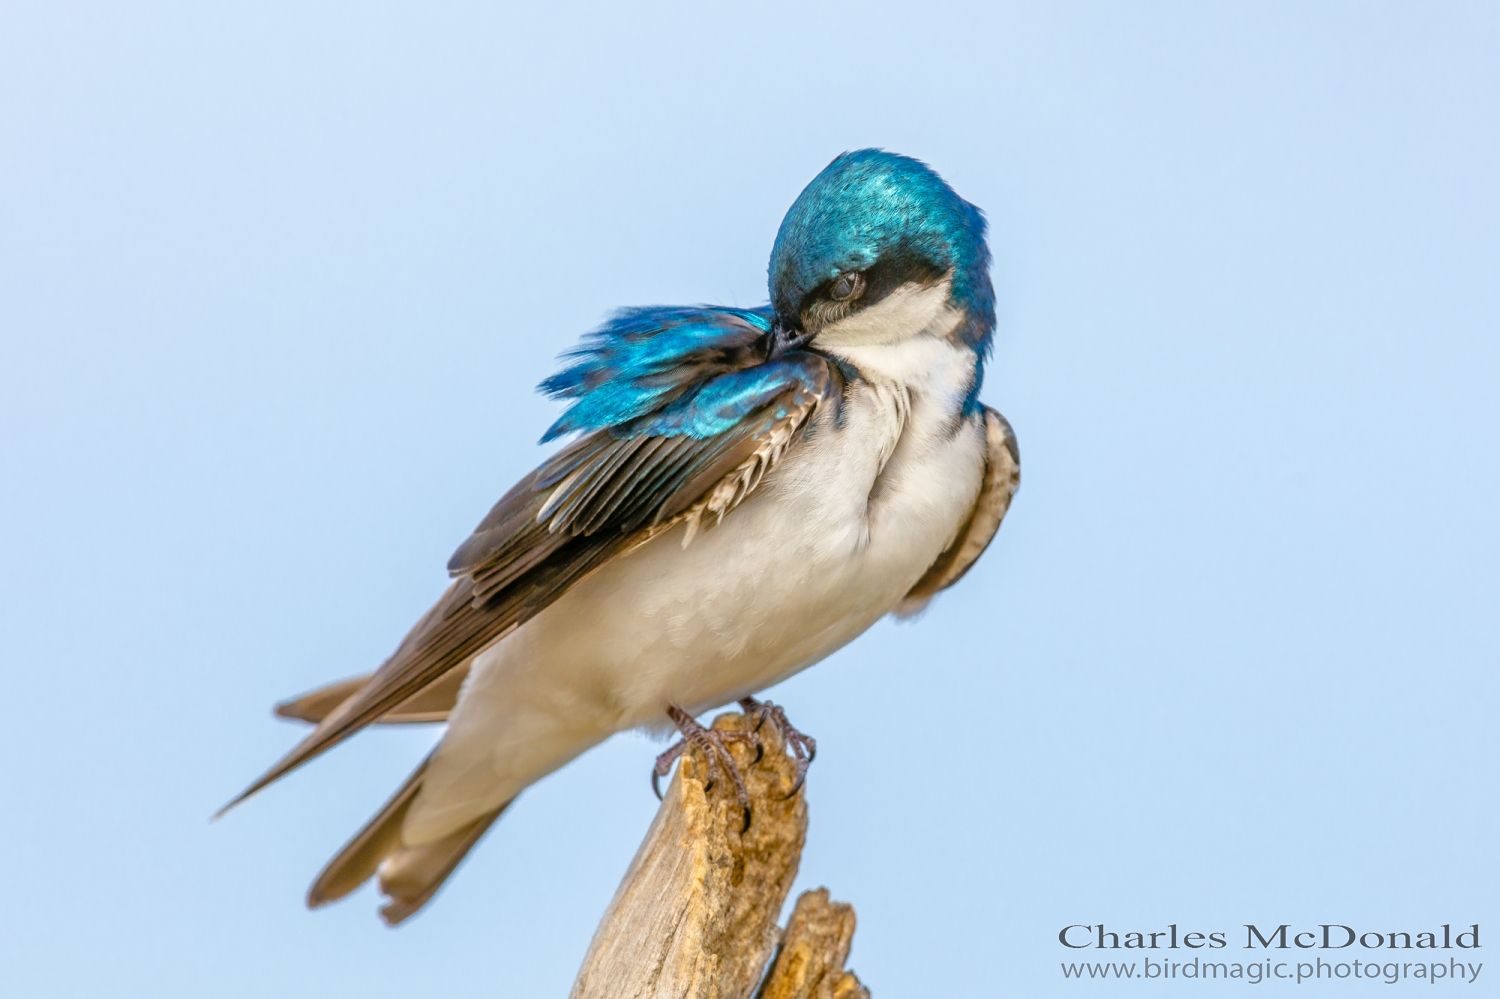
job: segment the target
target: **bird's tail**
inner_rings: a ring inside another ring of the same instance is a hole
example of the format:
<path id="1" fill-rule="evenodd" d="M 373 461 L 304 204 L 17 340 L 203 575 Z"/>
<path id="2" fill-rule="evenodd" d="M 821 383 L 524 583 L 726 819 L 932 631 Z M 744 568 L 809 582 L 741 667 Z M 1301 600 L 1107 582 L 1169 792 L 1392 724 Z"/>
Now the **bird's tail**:
<path id="1" fill-rule="evenodd" d="M 312 885 L 307 896 L 308 908 L 316 908 L 344 897 L 378 874 L 378 887 L 389 900 L 379 913 L 386 924 L 394 926 L 418 911 L 433 895 L 510 803 L 504 803 L 443 838 L 417 846 L 406 846 L 400 833 L 406 815 L 422 784 L 428 761 L 424 760 L 379 812 L 331 860 Z"/>

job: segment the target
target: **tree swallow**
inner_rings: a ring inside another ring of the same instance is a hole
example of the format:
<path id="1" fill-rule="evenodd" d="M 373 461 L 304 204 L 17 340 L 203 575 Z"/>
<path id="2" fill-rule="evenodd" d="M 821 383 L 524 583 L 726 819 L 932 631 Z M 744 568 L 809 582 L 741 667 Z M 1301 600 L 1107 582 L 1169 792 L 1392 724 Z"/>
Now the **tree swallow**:
<path id="1" fill-rule="evenodd" d="M 371 724 L 446 720 L 444 738 L 382 809 L 329 864 L 308 892 L 313 907 L 344 897 L 373 876 L 389 900 L 380 913 L 392 925 L 419 910 L 519 792 L 618 731 L 677 727 L 700 744 L 708 738 L 692 717 L 737 700 L 788 729 L 796 755 L 812 747 L 775 707 L 751 697 L 842 648 L 887 613 L 910 617 L 965 574 L 992 539 L 1020 482 L 1017 443 L 1005 418 L 977 401 L 996 318 L 983 216 L 924 163 L 870 148 L 839 156 L 801 192 L 780 226 L 769 262 L 769 305 L 752 309 L 709 306 L 625 308 L 588 336 L 541 389 L 569 406 L 542 439 L 573 438 L 501 498 L 447 564 L 454 582 L 377 671 L 280 704 L 278 714 L 317 723 L 309 735 L 230 804 L 236 803 Z"/>

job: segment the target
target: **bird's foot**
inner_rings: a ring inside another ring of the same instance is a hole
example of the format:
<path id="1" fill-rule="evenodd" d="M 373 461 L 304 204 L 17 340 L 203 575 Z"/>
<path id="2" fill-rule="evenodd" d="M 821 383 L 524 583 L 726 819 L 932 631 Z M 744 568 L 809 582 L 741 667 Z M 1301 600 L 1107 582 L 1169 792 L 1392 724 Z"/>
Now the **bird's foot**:
<path id="1" fill-rule="evenodd" d="M 667 713 L 684 738 L 657 757 L 652 776 L 653 789 L 660 800 L 659 778 L 670 772 L 671 765 L 692 745 L 702 750 L 706 761 L 707 775 L 705 790 L 710 789 L 718 778 L 721 762 L 734 786 L 737 799 L 746 816 L 746 828 L 749 824 L 750 804 L 749 795 L 742 774 L 729 752 L 727 743 L 733 741 L 745 741 L 760 748 L 760 738 L 755 732 L 712 729 L 700 725 L 687 713 L 674 705 L 668 705 Z"/>
<path id="2" fill-rule="evenodd" d="M 792 749 L 795 759 L 795 780 L 786 797 L 794 796 L 804 783 L 808 768 L 816 754 L 816 740 L 800 732 L 790 724 L 782 707 L 768 701 L 760 701 L 752 697 L 745 697 L 738 702 L 746 715 L 757 719 L 753 731 L 757 731 L 768 719 L 780 733 L 785 744 Z"/>

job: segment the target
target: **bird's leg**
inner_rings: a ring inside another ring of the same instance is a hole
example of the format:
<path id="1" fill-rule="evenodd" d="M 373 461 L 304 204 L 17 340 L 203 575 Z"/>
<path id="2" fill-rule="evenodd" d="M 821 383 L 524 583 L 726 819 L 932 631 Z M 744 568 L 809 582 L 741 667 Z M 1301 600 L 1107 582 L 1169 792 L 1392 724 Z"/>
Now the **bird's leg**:
<path id="1" fill-rule="evenodd" d="M 747 741 L 759 747 L 759 737 L 754 732 L 724 731 L 701 726 L 687 713 L 674 705 L 669 705 L 666 712 L 682 734 L 683 739 L 659 755 L 656 761 L 652 777 L 653 789 L 660 799 L 659 778 L 669 772 L 672 764 L 690 746 L 696 746 L 702 750 L 706 759 L 707 775 L 705 790 L 709 789 L 719 777 L 719 761 L 723 763 L 735 788 L 737 800 L 745 812 L 747 828 L 750 804 L 748 792 L 739 769 L 728 750 L 727 743 L 731 741 Z"/>
<path id="2" fill-rule="evenodd" d="M 756 718 L 755 732 L 768 720 L 779 730 L 786 745 L 791 748 L 795 757 L 795 778 L 793 786 L 787 797 L 795 795 L 802 786 L 809 766 L 816 754 L 816 740 L 800 732 L 790 724 L 782 707 L 768 701 L 760 701 L 752 697 L 744 697 L 738 702 L 745 714 Z"/>

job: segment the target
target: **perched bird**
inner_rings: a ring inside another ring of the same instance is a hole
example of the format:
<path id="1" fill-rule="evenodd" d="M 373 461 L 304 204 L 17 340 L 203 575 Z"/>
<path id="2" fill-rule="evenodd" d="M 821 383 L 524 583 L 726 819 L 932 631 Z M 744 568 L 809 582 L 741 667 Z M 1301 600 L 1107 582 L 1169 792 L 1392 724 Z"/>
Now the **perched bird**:
<path id="1" fill-rule="evenodd" d="M 718 735 L 697 725 L 692 716 L 737 700 L 785 729 L 795 754 L 809 758 L 814 745 L 754 695 L 831 654 L 888 613 L 910 616 L 969 569 L 995 534 L 1020 480 L 1016 441 L 1004 417 L 977 400 L 995 321 L 984 217 L 924 163 L 869 148 L 839 156 L 804 189 L 781 223 L 769 262 L 770 304 L 762 308 L 652 307 L 623 309 L 587 338 L 540 388 L 570 404 L 542 440 L 575 437 L 502 497 L 448 563 L 453 584 L 377 671 L 279 705 L 278 714 L 317 723 L 307 737 L 236 799 L 235 804 L 372 723 L 447 721 L 445 737 L 384 807 L 327 866 L 308 893 L 314 907 L 347 895 L 374 875 L 388 899 L 381 916 L 393 925 L 420 909 L 519 792 L 618 731 L 674 725 L 739 779 Z M 681 747 L 657 760 L 662 775 Z"/>

